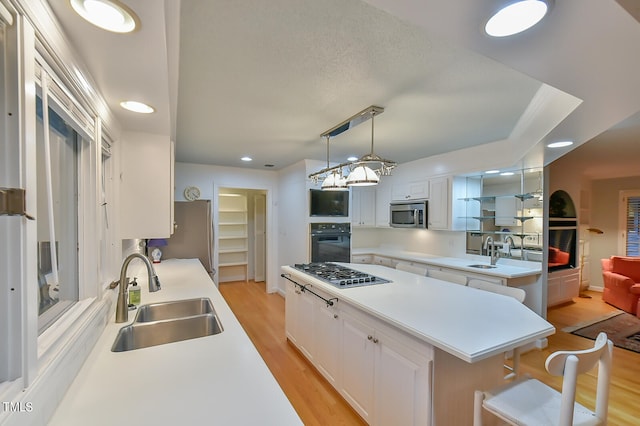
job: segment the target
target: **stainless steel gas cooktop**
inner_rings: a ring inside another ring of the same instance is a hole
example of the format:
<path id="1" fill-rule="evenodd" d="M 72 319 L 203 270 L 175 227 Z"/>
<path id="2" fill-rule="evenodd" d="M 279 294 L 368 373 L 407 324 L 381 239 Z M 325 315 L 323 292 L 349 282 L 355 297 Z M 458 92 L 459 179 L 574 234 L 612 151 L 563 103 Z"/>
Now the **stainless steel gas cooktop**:
<path id="1" fill-rule="evenodd" d="M 293 265 L 294 268 L 313 276 L 338 288 L 346 288 L 388 283 L 391 281 L 337 264 L 329 262 L 316 262 L 318 263 L 296 264 Z"/>

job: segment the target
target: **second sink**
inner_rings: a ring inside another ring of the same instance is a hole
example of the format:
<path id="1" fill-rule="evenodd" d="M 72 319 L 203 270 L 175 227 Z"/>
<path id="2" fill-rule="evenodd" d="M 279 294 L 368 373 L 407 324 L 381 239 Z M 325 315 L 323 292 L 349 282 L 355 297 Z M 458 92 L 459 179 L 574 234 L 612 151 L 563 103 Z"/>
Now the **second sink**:
<path id="1" fill-rule="evenodd" d="M 496 266 L 484 264 L 474 264 L 470 265 L 467 266 L 480 269 L 492 269 L 496 268 Z"/>
<path id="2" fill-rule="evenodd" d="M 156 321 L 213 313 L 214 309 L 211 300 L 206 298 L 191 299 L 163 302 L 144 305 L 140 306 L 136 315 L 135 322 L 149 322 Z"/>

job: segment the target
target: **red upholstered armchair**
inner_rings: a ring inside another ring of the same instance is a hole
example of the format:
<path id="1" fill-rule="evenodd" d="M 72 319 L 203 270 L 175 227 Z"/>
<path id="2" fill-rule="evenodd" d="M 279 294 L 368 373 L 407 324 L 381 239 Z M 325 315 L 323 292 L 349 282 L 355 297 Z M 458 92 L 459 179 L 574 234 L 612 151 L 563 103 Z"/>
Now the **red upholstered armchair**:
<path id="1" fill-rule="evenodd" d="M 639 302 L 640 294 L 640 257 L 632 257 L 612 256 L 608 259 L 601 259 L 602 269 L 604 284 L 603 300 L 608 303 L 630 313 L 640 316 Z"/>

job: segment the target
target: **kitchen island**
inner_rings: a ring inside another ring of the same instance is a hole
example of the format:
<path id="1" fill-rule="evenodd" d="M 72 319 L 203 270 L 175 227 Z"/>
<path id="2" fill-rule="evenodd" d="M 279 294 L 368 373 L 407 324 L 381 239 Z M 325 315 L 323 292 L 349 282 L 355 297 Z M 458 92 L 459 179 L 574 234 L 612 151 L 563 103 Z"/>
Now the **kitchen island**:
<path id="1" fill-rule="evenodd" d="M 116 324 L 114 314 L 51 420 L 50 425 L 88 424 L 95 425 L 135 424 L 176 425 L 210 424 L 231 425 L 251 424 L 272 425 L 298 425 L 302 423 L 287 398 L 201 264 L 197 259 L 182 260 L 170 259 L 154 266 L 163 287 L 159 292 L 147 293 L 146 279 L 141 279 L 142 304 L 204 297 L 210 298 L 223 328 L 220 334 L 124 352 L 112 352 L 111 348 L 119 329 L 128 323 Z M 129 323 L 133 321 L 136 312 L 129 312 Z M 143 272 L 139 277 L 147 277 Z"/>
<path id="2" fill-rule="evenodd" d="M 555 332 L 552 325 L 513 298 L 377 265 L 344 264 L 350 268 L 392 281 L 363 287 L 337 288 L 311 275 L 289 266 L 281 267 L 287 287 L 287 336 L 359 413 L 370 424 L 383 424 L 394 417 L 400 424 L 472 424 L 473 390 L 490 388 L 504 381 L 504 354 L 512 349 L 530 344 Z"/>

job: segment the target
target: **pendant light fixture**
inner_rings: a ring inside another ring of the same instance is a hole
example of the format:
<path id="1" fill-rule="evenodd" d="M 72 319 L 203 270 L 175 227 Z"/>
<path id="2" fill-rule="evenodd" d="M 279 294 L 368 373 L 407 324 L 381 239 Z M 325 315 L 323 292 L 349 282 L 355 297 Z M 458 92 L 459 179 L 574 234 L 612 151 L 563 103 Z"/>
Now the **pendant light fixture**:
<path id="1" fill-rule="evenodd" d="M 321 187 L 322 190 L 335 191 L 344 191 L 348 190 L 346 183 L 346 179 L 342 176 L 342 168 L 338 168 L 340 169 L 331 171 L 323 181 Z M 330 136 L 328 135 L 326 136 L 327 146 L 327 170 L 331 169 L 330 168 L 329 161 L 329 150 Z"/>
<path id="2" fill-rule="evenodd" d="M 379 177 L 368 165 L 371 160 L 376 161 L 381 158 L 374 154 L 374 122 L 375 112 L 371 111 L 371 153 L 362 157 L 355 163 L 355 167 L 351 172 L 347 178 L 346 183 L 349 186 L 368 186 L 377 185 L 379 181 Z"/>
<path id="3" fill-rule="evenodd" d="M 374 116 L 384 112 L 383 108 L 376 106 L 371 106 L 351 117 L 320 135 L 327 138 L 327 167 L 317 172 L 310 174 L 309 178 L 313 180 L 316 184 L 323 179 L 322 189 L 335 190 L 345 189 L 345 186 L 365 186 L 376 185 L 379 181 L 380 176 L 386 176 L 390 175 L 392 170 L 396 167 L 397 163 L 380 157 L 374 153 Z M 371 152 L 355 160 L 346 162 L 332 167 L 329 166 L 329 138 L 334 137 L 367 120 L 371 118 Z M 351 171 L 346 179 L 343 176 L 343 168 L 347 168 Z"/>

